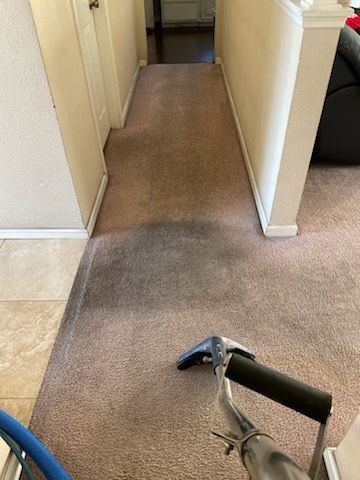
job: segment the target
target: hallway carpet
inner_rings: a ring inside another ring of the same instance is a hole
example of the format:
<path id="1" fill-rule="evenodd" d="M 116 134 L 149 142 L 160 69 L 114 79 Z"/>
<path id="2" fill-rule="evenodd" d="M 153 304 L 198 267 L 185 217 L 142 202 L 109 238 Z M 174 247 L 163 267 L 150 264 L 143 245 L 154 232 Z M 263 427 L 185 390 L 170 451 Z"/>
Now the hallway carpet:
<path id="1" fill-rule="evenodd" d="M 301 217 L 302 234 L 295 239 L 267 240 L 262 236 L 219 67 L 212 65 L 155 65 L 142 70 L 125 130 L 112 132 L 106 150 L 110 181 L 93 240 L 87 245 L 37 403 L 30 427 L 56 455 L 75 480 L 112 479 L 161 480 L 210 479 L 235 480 L 248 478 L 235 454 L 225 458 L 222 443 L 210 436 L 210 426 L 220 421 L 214 413 L 216 386 L 210 367 L 195 368 L 181 373 L 174 367 L 178 356 L 192 345 L 213 334 L 221 334 L 256 349 L 259 361 L 333 393 L 335 410 L 328 435 L 328 445 L 337 445 L 358 414 L 360 394 L 359 369 L 360 339 L 359 296 L 360 249 L 359 238 L 360 202 L 348 197 L 346 204 L 328 193 L 328 201 L 338 206 L 323 213 L 332 219 L 310 227 L 325 188 L 341 188 L 319 167 L 312 172 Z M 276 438 L 284 450 L 306 467 L 310 462 L 317 424 L 242 388 L 235 387 L 235 398 L 249 416 Z M 357 179 L 355 169 L 347 178 L 347 190 Z"/>

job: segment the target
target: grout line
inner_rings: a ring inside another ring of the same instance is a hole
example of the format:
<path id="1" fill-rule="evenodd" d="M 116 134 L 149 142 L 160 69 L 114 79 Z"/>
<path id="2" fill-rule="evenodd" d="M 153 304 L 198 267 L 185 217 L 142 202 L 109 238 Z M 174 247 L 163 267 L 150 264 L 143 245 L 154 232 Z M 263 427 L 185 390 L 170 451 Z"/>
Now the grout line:
<path id="1" fill-rule="evenodd" d="M 3 303 L 49 303 L 49 302 L 54 303 L 64 303 L 68 302 L 69 298 L 65 299 L 58 299 L 54 300 L 48 299 L 40 299 L 16 300 L 0 300 L 0 304 Z"/>
<path id="2" fill-rule="evenodd" d="M 11 396 L 13 397 L 0 397 L 0 403 L 3 400 L 37 400 L 38 397 L 17 397 Z"/>

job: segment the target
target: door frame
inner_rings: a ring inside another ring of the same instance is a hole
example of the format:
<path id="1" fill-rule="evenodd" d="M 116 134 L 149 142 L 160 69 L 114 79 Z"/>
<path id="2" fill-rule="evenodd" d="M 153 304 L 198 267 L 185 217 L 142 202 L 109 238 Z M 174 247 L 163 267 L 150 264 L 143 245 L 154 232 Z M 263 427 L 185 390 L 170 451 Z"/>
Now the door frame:
<path id="1" fill-rule="evenodd" d="M 99 8 L 93 10 L 93 15 L 98 46 L 100 55 L 101 67 L 104 82 L 106 101 L 110 122 L 110 128 L 120 128 L 124 125 L 122 123 L 121 106 L 121 100 L 118 91 L 118 80 L 116 68 L 110 20 L 108 8 L 107 0 L 101 0 Z M 94 121 L 96 122 L 94 107 L 94 101 L 92 92 L 89 83 L 87 68 L 81 47 L 81 53 L 83 66 L 86 75 L 88 86 L 88 92 L 92 107 Z M 78 19 L 75 5 L 78 0 L 72 0 L 71 5 L 79 43 L 81 45 Z M 98 139 L 99 145 L 102 151 L 101 139 L 98 131 Z"/>
<path id="2" fill-rule="evenodd" d="M 96 32 L 102 67 L 107 102 L 111 128 L 120 128 L 124 127 L 122 111 L 122 103 L 118 87 L 119 83 L 117 72 L 114 49 L 111 25 L 108 4 L 108 0 L 101 0 L 99 8 L 94 10 L 94 19 Z"/>
<path id="3" fill-rule="evenodd" d="M 220 50 L 221 25 L 221 18 L 220 16 L 222 12 L 221 9 L 223 0 L 215 0 L 215 9 L 216 15 L 215 13 L 214 30 L 214 52 L 215 64 L 216 62 L 217 54 Z M 142 40 L 146 46 L 146 52 L 148 52 L 148 37 L 146 31 L 146 27 L 143 31 Z M 143 22 L 145 26 L 146 24 L 145 4 L 146 0 L 134 0 L 137 2 L 142 2 L 143 15 Z M 140 60 L 140 66 L 146 66 L 147 62 L 147 58 L 144 62 Z M 139 30 L 140 28 L 139 24 L 138 26 Z M 108 0 L 103 0 L 106 1 Z"/>
<path id="4" fill-rule="evenodd" d="M 102 143 L 98 126 L 95 110 L 95 104 L 91 88 L 90 87 L 90 82 L 88 76 L 88 71 L 86 66 L 86 62 L 84 58 L 83 50 L 81 44 L 80 33 L 80 29 L 78 21 L 78 17 L 75 5 L 76 0 L 71 0 L 71 8 L 76 29 L 76 34 L 80 52 L 82 65 L 85 75 L 87 86 L 87 91 L 89 98 L 91 106 L 91 111 L 94 124 L 96 128 L 96 134 L 98 146 L 101 153 L 101 158 L 105 176 L 107 177 L 107 167 L 103 150 Z M 107 96 L 106 97 L 106 101 L 108 101 Z M 111 128 L 111 122 L 110 125 Z"/>
<path id="5" fill-rule="evenodd" d="M 146 24 L 146 28 L 154 29 L 155 27 L 154 7 L 154 0 L 145 0 L 145 8 Z"/>

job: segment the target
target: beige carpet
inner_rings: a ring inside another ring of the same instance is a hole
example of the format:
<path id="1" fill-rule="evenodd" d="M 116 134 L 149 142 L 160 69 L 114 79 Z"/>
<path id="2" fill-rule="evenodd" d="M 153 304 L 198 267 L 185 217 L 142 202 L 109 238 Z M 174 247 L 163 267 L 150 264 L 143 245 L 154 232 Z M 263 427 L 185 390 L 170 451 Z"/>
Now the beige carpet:
<path id="1" fill-rule="evenodd" d="M 219 68 L 213 65 L 163 65 L 142 69 L 126 129 L 112 133 L 106 151 L 110 181 L 94 237 L 88 244 L 61 327 L 30 427 L 46 443 L 76 480 L 111 479 L 165 480 L 206 479 L 238 480 L 247 478 L 236 456 L 224 457 L 222 444 L 209 435 L 215 394 L 215 379 L 208 367 L 179 372 L 174 366 L 179 353 L 213 333 L 227 336 L 256 349 L 259 361 L 333 393 L 335 408 L 327 443 L 335 446 L 358 414 L 360 394 L 359 369 L 360 337 L 359 296 L 360 248 L 359 242 L 360 202 L 359 194 L 360 172 L 357 168 L 331 169 L 316 165 L 310 172 L 300 218 L 301 236 L 294 239 L 268 241 L 262 236 Z M 235 390 L 236 399 L 246 412 L 273 435 L 285 450 L 306 466 L 309 462 L 314 441 L 316 424 L 239 387 Z"/>

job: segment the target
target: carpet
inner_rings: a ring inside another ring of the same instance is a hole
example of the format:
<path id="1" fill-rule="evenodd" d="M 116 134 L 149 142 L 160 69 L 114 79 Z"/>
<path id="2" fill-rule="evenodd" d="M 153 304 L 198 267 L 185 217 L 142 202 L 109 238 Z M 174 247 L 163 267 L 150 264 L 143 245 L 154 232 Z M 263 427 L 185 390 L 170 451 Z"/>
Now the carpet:
<path id="1" fill-rule="evenodd" d="M 213 333 L 226 336 L 255 349 L 260 362 L 334 394 L 334 409 L 327 444 L 337 445 L 358 414 L 360 393 L 359 371 L 360 361 L 359 282 L 360 260 L 359 229 L 360 212 L 359 189 L 360 172 L 356 168 L 340 170 L 315 166 L 311 168 L 299 220 L 301 235 L 294 239 L 268 240 L 262 236 L 219 66 L 211 65 L 157 65 L 142 69 L 125 130 L 113 131 L 105 151 L 110 180 L 94 235 L 85 251 L 31 421 L 31 430 L 51 449 L 75 480 L 106 479 L 142 480 L 243 479 L 247 477 L 235 453 L 225 458 L 222 443 L 209 435 L 211 425 L 220 422 L 214 410 L 216 383 L 210 368 L 205 367 L 179 372 L 174 365 L 180 353 Z M 235 401 L 279 442 L 280 446 L 306 468 L 310 462 L 317 424 L 238 386 L 234 390 Z"/>

